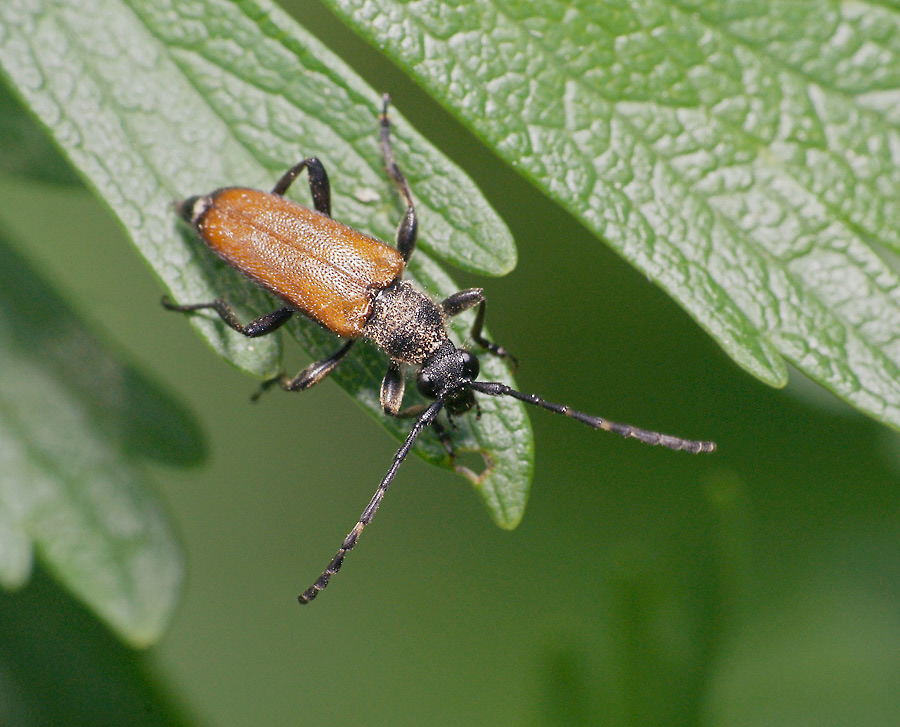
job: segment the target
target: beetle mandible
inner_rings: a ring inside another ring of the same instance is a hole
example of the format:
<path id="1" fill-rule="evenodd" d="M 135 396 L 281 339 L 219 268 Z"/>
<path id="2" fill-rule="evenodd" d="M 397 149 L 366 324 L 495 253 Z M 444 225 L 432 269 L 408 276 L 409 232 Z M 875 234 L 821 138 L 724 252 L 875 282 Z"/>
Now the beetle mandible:
<path id="1" fill-rule="evenodd" d="M 505 349 L 482 336 L 486 300 L 482 288 L 465 289 L 437 303 L 401 276 L 416 246 L 417 216 L 409 185 L 395 162 L 390 139 L 389 96 L 385 94 L 380 115 L 380 143 L 385 166 L 407 207 L 396 233 L 395 248 L 331 219 L 330 184 L 320 159 L 309 156 L 287 171 L 269 193 L 243 188 L 224 188 L 182 201 L 179 212 L 211 250 L 237 270 L 284 301 L 284 306 L 243 325 L 223 298 L 207 303 L 177 305 L 163 298 L 165 308 L 186 313 L 210 308 L 233 330 L 251 338 L 268 334 L 282 326 L 296 311 L 302 313 L 342 338 L 348 339 L 334 354 L 303 369 L 293 378 L 284 374 L 262 385 L 279 384 L 285 391 L 302 391 L 325 379 L 341 362 L 359 338 L 367 339 L 386 352 L 390 362 L 379 393 L 385 414 L 417 419 L 358 521 L 324 572 L 298 599 L 301 604 L 309 603 L 324 589 L 375 514 L 399 468 L 424 428 L 433 425 L 452 456 L 449 438 L 436 418 L 443 408 L 451 415 L 463 414 L 476 406 L 474 392 L 491 396 L 506 396 L 567 416 L 585 424 L 654 445 L 696 453 L 714 452 L 714 442 L 689 440 L 613 422 L 517 391 L 502 383 L 478 381 L 479 361 L 474 353 L 451 343 L 445 326 L 448 318 L 478 306 L 470 338 L 488 353 L 516 361 Z M 401 409 L 405 385 L 403 365 L 418 366 L 416 381 L 418 391 L 432 403 Z M 282 196 L 305 168 L 315 209 L 309 209 Z"/>

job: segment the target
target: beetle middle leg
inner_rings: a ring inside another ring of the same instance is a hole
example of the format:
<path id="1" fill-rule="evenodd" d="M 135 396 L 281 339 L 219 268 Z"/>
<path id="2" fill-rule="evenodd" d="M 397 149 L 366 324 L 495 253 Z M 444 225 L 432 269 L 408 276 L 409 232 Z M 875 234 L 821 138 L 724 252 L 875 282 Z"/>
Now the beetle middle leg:
<path id="1" fill-rule="evenodd" d="M 318 383 L 328 376 L 342 361 L 355 343 L 355 339 L 350 339 L 333 354 L 327 358 L 314 362 L 305 368 L 292 378 L 284 374 L 268 380 L 262 383 L 260 388 L 252 398 L 254 402 L 268 389 L 277 384 L 285 391 L 303 391 Z"/>
<path id="2" fill-rule="evenodd" d="M 294 310 L 289 307 L 284 307 L 261 316 L 246 324 L 242 324 L 238 319 L 232 308 L 221 298 L 208 303 L 178 305 L 173 302 L 165 295 L 161 301 L 163 306 L 168 310 L 187 313 L 207 309 L 214 310 L 229 327 L 241 334 L 251 338 L 262 336 L 273 332 L 282 326 L 293 314 Z"/>
<path id="3" fill-rule="evenodd" d="M 330 217 L 331 215 L 330 184 L 323 165 L 317 157 L 310 157 L 303 160 L 287 171 L 278 181 L 272 191 L 274 195 L 283 196 L 305 167 L 308 173 L 308 180 L 315 211 Z"/>
<path id="4" fill-rule="evenodd" d="M 512 363 L 514 368 L 518 367 L 518 360 L 503 347 L 488 340 L 482 335 L 486 308 L 486 300 L 482 288 L 472 288 L 459 291 L 448 297 L 441 302 L 440 306 L 444 313 L 449 317 L 455 316 L 477 305 L 478 309 L 470 334 L 472 338 L 477 344 L 493 354 L 501 358 L 508 358 Z"/>
<path id="5" fill-rule="evenodd" d="M 408 183 L 394 159 L 390 137 L 391 122 L 388 113 L 388 107 L 390 103 L 390 96 L 386 93 L 383 98 L 383 108 L 380 117 L 380 132 L 382 153 L 387 171 L 394 182 L 407 205 L 407 210 L 397 229 L 396 238 L 396 247 L 407 264 L 414 252 L 417 236 L 417 215 Z"/>

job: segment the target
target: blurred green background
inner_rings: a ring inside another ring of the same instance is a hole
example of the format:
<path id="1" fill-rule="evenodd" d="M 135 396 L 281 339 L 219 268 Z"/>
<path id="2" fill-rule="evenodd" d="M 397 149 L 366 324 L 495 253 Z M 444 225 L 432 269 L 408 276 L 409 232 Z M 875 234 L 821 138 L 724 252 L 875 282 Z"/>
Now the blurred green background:
<path id="1" fill-rule="evenodd" d="M 390 90 L 401 113 L 470 173 L 509 225 L 519 245 L 520 266 L 506 279 L 488 280 L 453 272 L 460 284 L 486 286 L 492 335 L 520 359 L 519 387 L 612 419 L 720 444 L 717 454 L 701 457 L 655 449 L 587 429 L 548 412 L 532 411 L 538 463 L 525 522 L 513 533 L 496 529 L 466 481 L 412 459 L 404 465 L 377 519 L 334 583 L 316 603 L 301 610 L 294 598 L 324 567 L 389 464 L 396 444 L 332 384 L 249 404 L 255 384 L 212 355 L 183 320 L 160 309 L 160 286 L 102 207 L 87 192 L 0 177 L 0 223 L 21 246 L 20 250 L 90 322 L 189 406 L 207 433 L 212 456 L 202 468 L 182 471 L 158 467 L 152 472 L 184 542 L 190 564 L 185 600 L 166 638 L 135 659 L 43 576 L 21 593 L 0 596 L 0 618 L 19 619 L 23 636 L 73 628 L 115 655 L 112 667 L 148 673 L 147 712 L 165 707 L 187 724 L 594 725 L 897 725 L 900 720 L 900 463 L 897 435 L 861 417 L 795 373 L 786 392 L 770 390 L 737 369 L 671 301 L 494 158 L 403 77 L 314 4 L 289 9 L 378 89 Z M 35 641 L 25 637 L 4 647 L 23 650 L 22 666 Z M 290 346 L 289 369 L 304 359 Z"/>

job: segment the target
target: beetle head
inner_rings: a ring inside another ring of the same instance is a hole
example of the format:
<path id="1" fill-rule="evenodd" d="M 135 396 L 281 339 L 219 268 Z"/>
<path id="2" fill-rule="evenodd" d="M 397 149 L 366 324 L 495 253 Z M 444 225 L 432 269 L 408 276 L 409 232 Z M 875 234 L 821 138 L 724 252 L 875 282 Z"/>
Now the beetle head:
<path id="1" fill-rule="evenodd" d="M 202 218 L 212 205 L 212 195 L 203 195 L 190 197 L 176 204 L 180 214 L 183 219 L 194 227 L 198 226 Z"/>
<path id="2" fill-rule="evenodd" d="M 417 388 L 422 395 L 431 399 L 443 398 L 449 414 L 461 414 L 471 409 L 476 403 L 470 387 L 472 381 L 476 379 L 480 370 L 478 358 L 471 352 L 465 349 L 457 348 L 449 341 L 445 341 L 432 356 L 425 360 L 417 376 Z"/>

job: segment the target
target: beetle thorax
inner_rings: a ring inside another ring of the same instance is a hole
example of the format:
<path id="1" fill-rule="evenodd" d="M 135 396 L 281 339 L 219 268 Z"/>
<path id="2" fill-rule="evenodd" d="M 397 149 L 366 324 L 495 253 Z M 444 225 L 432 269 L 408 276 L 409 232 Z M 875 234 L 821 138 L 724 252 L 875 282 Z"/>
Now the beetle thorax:
<path id="1" fill-rule="evenodd" d="M 409 282 L 398 280 L 378 293 L 373 302 L 371 315 L 365 325 L 363 335 L 380 347 L 393 359 L 409 364 L 418 365 L 435 352 L 447 338 L 444 315 L 438 305 Z"/>

